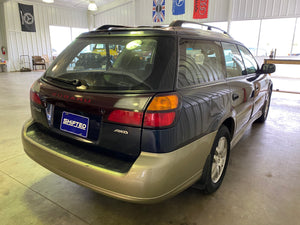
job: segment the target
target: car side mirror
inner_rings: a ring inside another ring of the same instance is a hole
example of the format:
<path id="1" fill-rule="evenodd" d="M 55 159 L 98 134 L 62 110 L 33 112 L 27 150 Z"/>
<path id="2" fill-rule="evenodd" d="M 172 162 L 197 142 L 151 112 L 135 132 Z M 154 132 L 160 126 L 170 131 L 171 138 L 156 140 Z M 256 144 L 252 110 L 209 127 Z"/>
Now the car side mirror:
<path id="1" fill-rule="evenodd" d="M 263 64 L 260 71 L 262 74 L 266 74 L 273 73 L 276 71 L 276 66 L 273 64 Z"/>

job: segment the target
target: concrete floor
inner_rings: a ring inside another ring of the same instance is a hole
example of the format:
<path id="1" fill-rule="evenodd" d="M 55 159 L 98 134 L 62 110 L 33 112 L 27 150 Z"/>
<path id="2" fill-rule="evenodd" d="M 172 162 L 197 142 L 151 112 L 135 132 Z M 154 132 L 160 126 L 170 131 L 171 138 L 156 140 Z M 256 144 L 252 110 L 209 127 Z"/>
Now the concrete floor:
<path id="1" fill-rule="evenodd" d="M 48 171 L 27 157 L 23 150 L 20 135 L 22 124 L 30 117 L 29 102 L 29 89 L 34 80 L 40 76 L 43 72 L 31 72 L 29 73 L 0 73 L 0 122 L 1 126 L 0 133 L 0 224 L 11 225 L 44 224 L 49 225 L 60 224 L 119 224 L 158 225 L 162 224 L 185 225 L 215 224 L 246 225 L 299 225 L 300 197 L 300 95 L 281 93 L 273 93 L 269 116 L 265 124 L 254 124 L 232 151 L 228 169 L 222 187 L 214 194 L 209 196 L 203 195 L 197 190 L 191 188 L 169 200 L 153 205 L 137 205 L 123 202 L 106 197 L 71 182 Z"/>

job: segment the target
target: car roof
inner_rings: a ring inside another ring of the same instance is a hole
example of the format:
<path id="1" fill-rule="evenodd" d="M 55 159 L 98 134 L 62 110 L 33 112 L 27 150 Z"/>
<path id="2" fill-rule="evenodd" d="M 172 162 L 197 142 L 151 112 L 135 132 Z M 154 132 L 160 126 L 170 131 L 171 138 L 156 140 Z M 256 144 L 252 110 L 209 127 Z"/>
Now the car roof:
<path id="1" fill-rule="evenodd" d="M 197 38 L 222 41 L 233 42 L 239 43 L 232 38 L 227 32 L 217 27 L 212 26 L 205 24 L 198 23 L 189 21 L 179 20 L 175 20 L 170 25 L 154 26 L 143 26 L 133 27 L 117 25 L 104 25 L 93 31 L 81 34 L 79 38 L 93 37 L 102 36 L 177 36 L 184 37 Z"/>

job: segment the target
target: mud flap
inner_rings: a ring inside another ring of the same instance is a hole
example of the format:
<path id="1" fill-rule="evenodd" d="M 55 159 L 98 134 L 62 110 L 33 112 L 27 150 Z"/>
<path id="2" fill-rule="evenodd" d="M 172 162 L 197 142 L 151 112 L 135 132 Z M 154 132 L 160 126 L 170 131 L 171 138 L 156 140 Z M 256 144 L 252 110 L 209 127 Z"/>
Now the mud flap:
<path id="1" fill-rule="evenodd" d="M 200 178 L 196 183 L 192 185 L 192 187 L 200 190 L 203 190 L 205 187 L 206 182 L 209 170 L 209 166 L 211 158 L 211 154 L 210 153 L 207 157 L 204 168 L 203 167 L 203 171 L 202 174 Z"/>

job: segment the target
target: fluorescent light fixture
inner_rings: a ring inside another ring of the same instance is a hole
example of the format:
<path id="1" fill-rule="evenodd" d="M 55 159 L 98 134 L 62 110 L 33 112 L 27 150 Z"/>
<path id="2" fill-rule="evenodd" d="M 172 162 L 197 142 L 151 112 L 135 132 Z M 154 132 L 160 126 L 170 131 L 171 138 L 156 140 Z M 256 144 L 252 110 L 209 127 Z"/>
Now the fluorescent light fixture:
<path id="1" fill-rule="evenodd" d="M 43 2 L 48 3 L 54 3 L 54 0 L 42 0 Z"/>
<path id="2" fill-rule="evenodd" d="M 95 1 L 90 1 L 89 5 L 88 6 L 88 10 L 92 11 L 96 11 L 98 9 L 96 3 L 95 5 Z"/>

